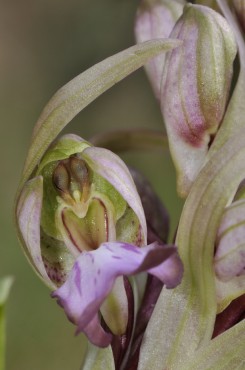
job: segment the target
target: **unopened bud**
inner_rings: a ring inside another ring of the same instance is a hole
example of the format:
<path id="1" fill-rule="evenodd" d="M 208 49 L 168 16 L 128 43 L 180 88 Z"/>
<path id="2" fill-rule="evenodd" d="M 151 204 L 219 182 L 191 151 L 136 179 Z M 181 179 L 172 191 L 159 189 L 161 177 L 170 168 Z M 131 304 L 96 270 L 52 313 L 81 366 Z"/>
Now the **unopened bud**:
<path id="1" fill-rule="evenodd" d="M 135 24 L 135 36 L 138 43 L 159 38 L 168 38 L 177 20 L 181 15 L 183 11 L 183 8 L 186 2 L 179 0 L 142 0 L 137 12 Z M 153 88 L 156 97 L 160 100 L 160 89 L 161 81 L 165 59 L 165 55 L 163 54 L 154 58 L 146 65 L 146 71 Z"/>
<path id="2" fill-rule="evenodd" d="M 182 40 L 184 44 L 167 55 L 164 70 L 161 100 L 162 111 L 166 125 L 169 140 L 170 148 L 178 174 L 178 193 L 183 196 L 187 195 L 193 182 L 204 163 L 209 146 L 213 136 L 217 131 L 223 117 L 228 99 L 233 69 L 233 63 L 236 53 L 236 45 L 233 33 L 226 20 L 216 12 L 207 7 L 199 5 L 187 5 L 184 10 L 183 16 L 179 19 L 170 36 Z"/>
<path id="3" fill-rule="evenodd" d="M 229 281 L 238 276 L 245 275 L 245 199 L 241 199 L 236 201 L 226 208 L 224 213 L 218 230 L 216 244 L 216 251 L 214 261 L 215 272 L 218 278 L 223 281 Z M 244 278 L 244 290 L 245 288 L 245 276 Z"/>

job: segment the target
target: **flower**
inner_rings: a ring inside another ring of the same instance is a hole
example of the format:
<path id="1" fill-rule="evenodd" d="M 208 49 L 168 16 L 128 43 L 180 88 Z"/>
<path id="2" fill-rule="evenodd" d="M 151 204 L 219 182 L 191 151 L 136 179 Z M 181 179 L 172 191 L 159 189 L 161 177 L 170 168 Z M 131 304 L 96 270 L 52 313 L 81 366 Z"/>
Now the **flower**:
<path id="1" fill-rule="evenodd" d="M 177 183 L 178 193 L 183 197 L 187 196 L 194 181 L 205 162 L 208 150 L 222 121 L 228 101 L 233 70 L 233 63 L 236 55 L 237 49 L 233 31 L 225 19 L 213 9 L 220 10 L 215 1 L 196 1 L 197 5 L 187 4 L 181 0 L 168 1 L 164 0 L 143 0 L 139 8 L 136 17 L 135 30 L 136 38 L 138 42 L 161 37 L 170 37 L 183 41 L 182 46 L 165 55 L 157 56 L 147 64 L 146 69 L 156 97 L 160 101 L 163 118 L 166 125 L 170 149 L 177 172 Z M 238 7 L 242 7 L 239 1 Z"/>
<path id="2" fill-rule="evenodd" d="M 244 241 L 245 237 L 245 200 L 242 194 L 244 190 L 244 187 L 239 189 L 235 201 L 225 208 L 221 219 L 216 238 L 216 247 L 214 259 L 214 268 L 216 276 L 216 284 L 217 298 L 219 306 L 218 311 L 220 312 L 224 310 L 231 302 L 233 300 L 245 293 L 245 245 Z M 240 192 L 241 198 L 238 196 Z"/>
<path id="3" fill-rule="evenodd" d="M 142 0 L 138 9 L 135 22 L 135 35 L 138 43 L 159 38 L 168 38 L 176 22 L 181 15 L 186 1 L 178 0 Z M 163 69 L 165 61 L 165 56 L 163 54 L 152 59 L 145 67 L 154 92 L 157 99 L 160 99 L 160 91 Z"/>
<path id="4" fill-rule="evenodd" d="M 111 339 L 111 334 L 106 333 L 101 326 L 98 314 L 100 310 L 104 320 L 112 333 L 118 335 L 125 333 L 128 321 L 128 300 L 124 285 L 123 276 L 146 271 L 158 277 L 169 288 L 173 288 L 180 282 L 182 275 L 182 265 L 174 246 L 163 246 L 156 242 L 146 247 L 146 220 L 140 199 L 129 171 L 124 163 L 113 153 L 105 149 L 93 147 L 86 141 L 75 135 L 65 135 L 55 142 L 44 155 L 33 178 L 26 183 L 19 199 L 17 210 L 18 224 L 27 253 L 38 273 L 54 291 L 52 295 L 64 309 L 67 316 L 77 327 L 77 333 L 84 332 L 92 343 L 102 347 L 108 345 Z"/>

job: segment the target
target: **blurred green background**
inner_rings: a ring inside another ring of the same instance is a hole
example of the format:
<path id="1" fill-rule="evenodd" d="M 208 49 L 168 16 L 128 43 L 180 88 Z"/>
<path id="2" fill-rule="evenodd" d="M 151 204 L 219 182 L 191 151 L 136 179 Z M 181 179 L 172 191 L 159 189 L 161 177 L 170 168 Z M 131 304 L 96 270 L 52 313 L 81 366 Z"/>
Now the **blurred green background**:
<path id="1" fill-rule="evenodd" d="M 0 112 L 1 168 L 0 215 L 1 235 L 0 258 L 0 276 L 11 274 L 16 278 L 7 307 L 8 318 L 7 331 L 7 370 L 75 370 L 79 368 L 83 351 L 83 336 L 74 338 L 74 328 L 66 319 L 62 311 L 50 297 L 50 293 L 33 272 L 22 253 L 16 237 L 13 222 L 13 200 L 34 124 L 44 106 L 57 89 L 81 72 L 102 59 L 134 44 L 133 26 L 135 14 L 139 1 L 127 0 L 8 0 L 0 4 Z M 74 132 L 87 139 L 96 133 L 109 129 L 138 127 L 164 129 L 158 105 L 153 96 L 143 69 L 130 76 L 99 98 L 82 112 L 69 126 L 66 132 Z M 174 170 L 168 152 L 161 151 L 156 153 L 146 153 L 128 154 L 123 157 L 130 164 L 141 169 L 148 177 L 161 197 L 170 213 L 172 235 L 177 223 L 181 202 L 176 198 Z"/>

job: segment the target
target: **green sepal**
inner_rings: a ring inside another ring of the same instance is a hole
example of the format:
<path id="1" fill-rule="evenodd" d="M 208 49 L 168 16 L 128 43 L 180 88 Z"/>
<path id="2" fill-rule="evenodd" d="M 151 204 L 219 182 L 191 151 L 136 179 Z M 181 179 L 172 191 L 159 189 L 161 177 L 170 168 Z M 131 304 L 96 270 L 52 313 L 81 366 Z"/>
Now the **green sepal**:
<path id="1" fill-rule="evenodd" d="M 38 167 L 37 174 L 38 175 L 41 173 L 44 167 L 53 162 L 54 162 L 65 159 L 72 155 L 76 153 L 80 153 L 86 148 L 92 145 L 78 136 L 72 134 L 68 134 L 63 136 L 54 142 L 44 155 Z"/>

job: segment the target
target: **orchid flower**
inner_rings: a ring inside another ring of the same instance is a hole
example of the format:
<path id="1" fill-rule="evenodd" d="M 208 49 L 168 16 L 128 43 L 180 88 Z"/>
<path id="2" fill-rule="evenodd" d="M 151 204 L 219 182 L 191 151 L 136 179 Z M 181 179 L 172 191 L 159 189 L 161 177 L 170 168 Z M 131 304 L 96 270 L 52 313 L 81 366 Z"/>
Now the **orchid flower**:
<path id="1" fill-rule="evenodd" d="M 92 147 L 84 140 L 74 135 L 65 135 L 53 144 L 45 154 L 38 167 L 36 177 L 27 182 L 20 196 L 17 212 L 19 228 L 28 251 L 38 271 L 51 287 L 61 287 L 52 294 L 64 309 L 69 319 L 78 326 L 77 333 L 82 331 L 86 333 L 91 342 L 100 346 L 107 346 L 112 338 L 102 330 L 97 316 L 100 308 L 105 322 L 114 334 L 119 335 L 126 333 L 128 318 L 128 304 L 122 276 L 147 271 L 156 276 L 169 287 L 174 287 L 180 282 L 182 273 L 180 261 L 170 257 L 177 253 L 174 247 L 162 247 L 155 243 L 147 247 L 138 249 L 146 245 L 146 223 L 142 206 L 136 189 L 127 167 L 117 156 L 105 149 Z M 104 301 L 109 294 L 108 300 Z"/>
<path id="2" fill-rule="evenodd" d="M 138 43 L 159 38 L 168 38 L 178 18 L 182 15 L 184 6 L 186 2 L 181 0 L 175 0 L 171 1 L 167 0 L 155 0 L 153 1 L 145 0 L 141 2 L 136 15 L 135 26 L 135 36 Z M 145 67 L 151 83 L 155 95 L 157 99 L 160 99 L 160 92 L 163 69 L 165 61 L 165 55 L 159 55 L 151 60 Z"/>
<path id="3" fill-rule="evenodd" d="M 120 158 L 108 150 L 94 147 L 90 143 L 75 135 L 66 135 L 52 142 L 52 140 L 74 115 L 98 95 L 98 85 L 101 92 L 140 66 L 152 56 L 163 50 L 178 46 L 179 42 L 168 40 L 139 45 L 108 59 L 75 79 L 57 93 L 44 110 L 34 130 L 32 142 L 24 169 L 16 206 L 16 219 L 20 238 L 26 253 L 38 274 L 53 291 L 52 296 L 56 298 L 68 317 L 77 327 L 77 333 L 84 332 L 92 343 L 101 347 L 107 347 L 112 339 L 112 335 L 124 335 L 129 323 L 128 297 L 123 276 L 129 276 L 146 271 L 160 279 L 169 288 L 173 288 L 180 283 L 183 269 L 175 246 L 165 246 L 157 241 L 147 246 L 147 232 L 145 216 L 141 201 L 129 171 Z M 101 325 L 100 314 L 108 327 L 108 332 Z M 90 95 L 87 87 L 91 89 Z"/>
<path id="4" fill-rule="evenodd" d="M 137 15 L 136 27 L 138 40 L 162 35 L 155 23 L 161 18 L 163 26 L 168 9 L 177 9 L 184 14 L 172 16 L 166 35 L 170 32 L 171 39 L 147 41 L 105 60 L 82 74 L 62 88 L 50 101 L 36 124 L 16 199 L 16 220 L 19 236 L 27 256 L 39 275 L 52 290 L 52 295 L 63 308 L 69 320 L 77 326 L 76 333 L 84 332 L 90 341 L 81 369 L 138 370 L 154 369 L 193 370 L 241 368 L 244 362 L 245 324 L 241 314 L 245 291 L 244 258 L 244 203 L 242 186 L 245 170 L 244 122 L 245 112 L 245 49 L 244 36 L 235 16 L 233 3 L 224 0 L 210 1 L 197 1 L 194 5 L 180 1 L 144 0 Z M 128 168 L 120 158 L 107 149 L 142 149 L 166 146 L 162 135 L 136 132 L 105 134 L 94 139 L 95 146 L 75 135 L 66 135 L 57 140 L 58 134 L 77 113 L 108 88 L 141 66 L 148 63 L 147 71 L 156 96 L 160 101 L 170 149 L 178 174 L 178 193 L 186 198 L 177 229 L 173 244 L 166 245 L 168 220 L 165 210 L 150 184 L 136 171 Z M 233 63 L 237 54 L 239 65 L 237 78 L 233 79 Z M 170 50 L 161 60 L 160 52 Z M 224 326 L 224 317 L 228 316 L 230 320 Z M 100 148 L 100 137 L 106 149 Z"/>

